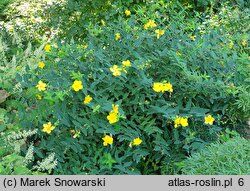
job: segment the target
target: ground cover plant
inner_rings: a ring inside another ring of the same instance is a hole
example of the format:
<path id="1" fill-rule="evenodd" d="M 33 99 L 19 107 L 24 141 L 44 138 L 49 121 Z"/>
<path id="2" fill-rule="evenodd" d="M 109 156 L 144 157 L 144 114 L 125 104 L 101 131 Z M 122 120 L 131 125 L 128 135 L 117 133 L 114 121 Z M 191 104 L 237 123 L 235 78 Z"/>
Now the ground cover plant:
<path id="1" fill-rule="evenodd" d="M 177 1 L 116 1 L 101 1 L 97 4 L 86 4 L 86 1 L 34 1 L 29 4 L 19 0 L 10 6 L 1 28 L 4 41 L 0 41 L 0 52 L 4 62 L 1 66 L 1 88 L 6 95 L 1 104 L 2 137 L 31 132 L 17 147 L 17 151 L 13 151 L 14 159 L 10 162 L 27 161 L 21 164 L 22 169 L 5 169 L 10 157 L 5 157 L 0 164 L 1 172 L 7 174 L 14 173 L 85 174 L 171 174 L 192 172 L 180 169 L 188 155 L 194 155 L 208 145 L 219 140 L 230 139 L 230 128 L 246 136 L 250 111 L 249 103 L 249 28 L 247 24 L 249 17 L 249 9 L 243 7 L 240 1 L 226 1 L 220 4 L 213 1 L 204 1 L 197 3 Z M 34 14 L 34 10 L 39 10 L 38 14 L 41 22 L 32 22 L 32 18 L 19 20 L 17 16 L 24 5 L 31 8 L 22 13 L 24 18 Z M 58 16 L 62 9 L 65 13 L 63 17 Z M 93 6 L 89 15 L 83 14 Z M 10 155 L 6 152 L 3 156 Z"/>
<path id="2" fill-rule="evenodd" d="M 209 146 L 204 150 L 199 153 L 194 154 L 194 155 L 186 160 L 183 165 L 183 174 L 190 174 L 188 175 L 194 174 L 215 175 L 213 174 L 222 175 L 230 175 L 235 174 L 233 175 L 250 174 L 249 152 L 250 148 L 249 144 L 249 140 L 247 140 L 237 137 L 229 140 L 223 144 L 214 143 Z"/>

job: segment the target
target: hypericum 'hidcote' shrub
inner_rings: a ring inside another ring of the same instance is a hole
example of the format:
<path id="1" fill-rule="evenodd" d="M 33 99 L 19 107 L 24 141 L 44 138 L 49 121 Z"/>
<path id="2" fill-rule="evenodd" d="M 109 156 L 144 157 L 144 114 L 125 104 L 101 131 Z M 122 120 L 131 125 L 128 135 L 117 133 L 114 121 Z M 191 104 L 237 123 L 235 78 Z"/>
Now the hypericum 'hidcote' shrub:
<path id="1" fill-rule="evenodd" d="M 84 44 L 57 42 L 48 43 L 44 48 L 45 56 L 35 64 L 34 68 L 26 67 L 27 74 L 17 77 L 23 89 L 21 102 L 26 106 L 19 109 L 20 125 L 28 129 L 39 129 L 38 134 L 29 140 L 36 142 L 35 159 L 39 161 L 50 153 L 54 153 L 58 163 L 54 170 L 54 174 L 161 174 L 166 173 L 170 174 L 175 172 L 173 163 L 181 161 L 190 153 L 198 150 L 208 143 L 217 139 L 219 133 L 223 127 L 233 127 L 228 109 L 235 100 L 235 96 L 230 90 L 244 82 L 244 74 L 237 73 L 239 58 L 234 48 L 227 47 L 228 40 L 222 29 L 216 29 L 207 34 L 201 34 L 188 28 L 183 20 L 179 20 L 180 14 L 175 22 L 164 20 L 164 8 L 160 15 L 144 18 L 144 14 L 124 14 L 115 21 L 90 29 Z M 240 41 L 237 45 L 237 49 L 244 51 L 246 47 Z M 247 70 L 247 57 L 242 57 L 242 66 Z"/>

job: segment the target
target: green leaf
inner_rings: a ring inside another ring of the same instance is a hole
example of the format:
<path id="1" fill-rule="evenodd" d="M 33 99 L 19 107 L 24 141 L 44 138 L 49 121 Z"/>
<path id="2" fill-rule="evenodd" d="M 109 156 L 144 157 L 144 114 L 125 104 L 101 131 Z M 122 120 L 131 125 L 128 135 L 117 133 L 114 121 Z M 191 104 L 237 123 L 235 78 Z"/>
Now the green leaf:
<path id="1" fill-rule="evenodd" d="M 27 167 L 23 166 L 15 166 L 14 168 L 14 172 L 11 174 L 20 175 L 30 175 L 31 173 L 31 172 Z"/>
<path id="2" fill-rule="evenodd" d="M 190 114 L 193 114 L 198 117 L 202 117 L 206 115 L 207 112 L 208 114 L 209 110 L 209 109 L 202 108 L 198 107 L 192 107 L 190 111 Z"/>
<path id="3" fill-rule="evenodd" d="M 112 157 L 110 153 L 104 153 L 103 157 L 100 159 L 100 163 L 108 166 L 108 168 L 112 168 L 113 164 L 117 162 L 112 158 Z"/>
<path id="4" fill-rule="evenodd" d="M 145 132 L 149 135 L 156 133 L 161 133 L 159 134 L 163 133 L 163 130 L 162 130 L 156 126 L 153 126 L 147 125 L 144 129 Z"/>

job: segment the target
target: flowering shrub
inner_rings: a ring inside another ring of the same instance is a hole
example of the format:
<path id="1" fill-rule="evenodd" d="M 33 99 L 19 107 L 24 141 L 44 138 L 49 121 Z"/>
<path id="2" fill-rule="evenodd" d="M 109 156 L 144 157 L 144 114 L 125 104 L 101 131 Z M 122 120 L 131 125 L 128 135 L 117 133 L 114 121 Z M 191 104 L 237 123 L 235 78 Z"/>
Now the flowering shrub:
<path id="1" fill-rule="evenodd" d="M 109 23 L 104 21 L 98 27 L 98 33 L 90 29 L 84 44 L 56 42 L 48 43 L 44 48 L 44 55 L 34 68 L 26 67 L 26 74 L 17 77 L 23 88 L 22 101 L 26 108 L 19 108 L 19 116 L 21 125 L 28 129 L 38 129 L 37 135 L 32 137 L 30 141 L 36 141 L 35 158 L 40 161 L 51 153 L 55 153 L 57 161 L 57 166 L 54 170 L 54 174 L 170 174 L 176 172 L 174 163 L 181 161 L 190 153 L 217 139 L 219 133 L 225 127 L 235 127 L 229 111 L 232 107 L 231 103 L 235 103 L 234 87 L 244 83 L 245 74 L 239 72 L 243 66 L 246 73 L 250 69 L 247 65 L 248 56 L 237 55 L 237 51 L 246 51 L 248 44 L 236 41 L 235 49 L 228 47 L 228 39 L 222 29 L 216 29 L 204 34 L 187 27 L 184 21 L 173 17 L 170 21 L 166 19 L 170 15 L 162 9 L 159 15 L 147 13 L 146 19 L 143 13 L 125 9 L 122 15 L 115 21 Z M 242 124 L 241 119 L 236 122 Z"/>

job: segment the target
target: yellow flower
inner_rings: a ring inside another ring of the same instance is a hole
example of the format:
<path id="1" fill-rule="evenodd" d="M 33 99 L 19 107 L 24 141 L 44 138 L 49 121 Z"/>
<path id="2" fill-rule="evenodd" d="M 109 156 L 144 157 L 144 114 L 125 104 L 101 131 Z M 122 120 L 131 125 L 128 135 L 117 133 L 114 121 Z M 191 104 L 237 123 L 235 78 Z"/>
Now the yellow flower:
<path id="1" fill-rule="evenodd" d="M 44 48 L 45 51 L 48 52 L 51 50 L 51 46 L 48 44 L 46 44 Z"/>
<path id="2" fill-rule="evenodd" d="M 112 104 L 112 111 L 117 114 L 118 112 L 119 105 L 116 105 Z"/>
<path id="3" fill-rule="evenodd" d="M 156 25 L 154 20 L 149 20 L 148 23 L 149 23 L 149 27 L 152 28 L 158 26 Z"/>
<path id="4" fill-rule="evenodd" d="M 110 68 L 110 70 L 113 74 L 115 76 L 120 76 L 121 74 L 121 72 L 122 68 L 120 68 L 116 65 L 112 65 L 114 66 Z"/>
<path id="5" fill-rule="evenodd" d="M 213 125 L 213 123 L 215 120 L 211 115 L 207 115 L 209 116 L 204 117 L 204 123 L 206 124 Z"/>
<path id="6" fill-rule="evenodd" d="M 75 80 L 72 86 L 72 87 L 75 91 L 79 91 L 79 90 L 83 89 L 82 82 L 78 80 Z"/>
<path id="7" fill-rule="evenodd" d="M 180 125 L 184 127 L 187 127 L 188 125 L 188 118 L 181 118 L 180 121 Z"/>
<path id="8" fill-rule="evenodd" d="M 118 122 L 118 117 L 117 113 L 112 112 L 111 111 L 107 117 L 107 119 L 108 119 L 110 124 L 112 124 Z"/>
<path id="9" fill-rule="evenodd" d="M 164 36 L 165 31 L 164 30 L 160 30 L 159 29 L 155 30 L 155 32 L 158 40 L 163 34 Z"/>
<path id="10" fill-rule="evenodd" d="M 168 83 L 163 84 L 163 90 L 166 91 L 173 92 L 172 84 L 168 82 Z"/>
<path id="11" fill-rule="evenodd" d="M 138 137 L 139 138 L 135 138 L 133 141 L 133 145 L 137 145 L 136 146 L 141 144 L 142 142 L 142 140 Z"/>
<path id="12" fill-rule="evenodd" d="M 178 117 L 178 115 L 174 121 L 174 127 L 176 128 L 181 124 L 180 120 L 181 122 L 181 117 Z"/>
<path id="13" fill-rule="evenodd" d="M 127 11 L 126 9 L 125 14 L 127 16 L 131 15 L 131 13 L 128 9 Z"/>
<path id="14" fill-rule="evenodd" d="M 45 91 L 46 89 L 46 85 L 47 87 L 46 83 L 45 83 L 40 80 L 36 86 L 36 89 L 37 87 L 39 91 Z"/>
<path id="15" fill-rule="evenodd" d="M 174 121 L 174 127 L 177 128 L 179 126 L 187 127 L 188 125 L 188 118 L 181 117 L 177 116 Z"/>
<path id="16" fill-rule="evenodd" d="M 101 20 L 101 22 L 102 26 L 106 26 L 106 24 L 104 20 Z"/>
<path id="17" fill-rule="evenodd" d="M 169 83 L 163 83 L 157 82 L 153 84 L 153 90 L 156 92 L 165 92 L 166 91 L 173 92 L 172 84 L 168 82 Z"/>
<path id="18" fill-rule="evenodd" d="M 91 102 L 92 101 L 92 97 L 89 95 L 87 95 L 84 100 L 84 104 L 87 104 Z"/>
<path id="19" fill-rule="evenodd" d="M 38 67 L 42 69 L 45 67 L 45 63 L 41 61 L 41 62 L 38 63 Z"/>
<path id="20" fill-rule="evenodd" d="M 112 145 L 113 143 L 113 138 L 111 136 L 107 135 L 106 136 L 102 138 L 103 142 L 103 145 L 106 146 L 109 144 Z"/>
<path id="21" fill-rule="evenodd" d="M 131 65 L 131 64 L 129 60 L 125 60 L 127 61 L 122 61 L 123 66 L 128 67 L 132 66 Z"/>
<path id="22" fill-rule="evenodd" d="M 144 28 L 146 31 L 149 27 L 149 24 L 147 22 L 144 26 Z"/>
<path id="23" fill-rule="evenodd" d="M 107 119 L 108 119 L 110 124 L 117 123 L 115 122 L 119 121 L 118 112 L 119 105 L 116 105 L 112 104 L 112 112 L 111 110 L 108 116 L 107 115 Z"/>
<path id="24" fill-rule="evenodd" d="M 192 36 L 189 37 L 194 41 L 196 40 L 196 35 L 192 35 Z"/>
<path id="25" fill-rule="evenodd" d="M 115 36 L 115 40 L 119 40 L 121 38 L 120 33 L 116 33 Z"/>
<path id="26" fill-rule="evenodd" d="M 247 40 L 243 39 L 245 40 L 242 40 L 241 44 L 244 46 L 248 45 L 247 44 Z"/>
<path id="27" fill-rule="evenodd" d="M 51 122 L 46 123 L 48 124 L 43 124 L 43 128 L 42 131 L 47 133 L 50 134 L 52 130 L 56 129 L 54 128 L 56 127 L 52 125 Z"/>
<path id="28" fill-rule="evenodd" d="M 152 28 L 158 26 L 156 25 L 154 20 L 149 20 L 148 23 L 147 23 L 144 25 L 144 29 L 147 30 L 148 28 Z"/>
<path id="29" fill-rule="evenodd" d="M 153 90 L 156 92 L 163 92 L 164 90 L 163 91 L 164 88 L 163 83 L 157 82 L 153 84 Z"/>

